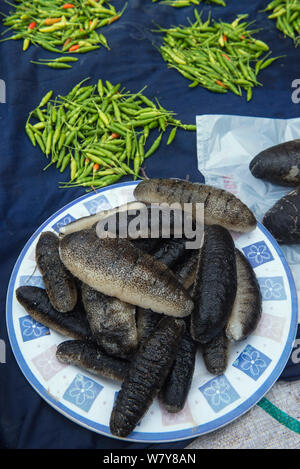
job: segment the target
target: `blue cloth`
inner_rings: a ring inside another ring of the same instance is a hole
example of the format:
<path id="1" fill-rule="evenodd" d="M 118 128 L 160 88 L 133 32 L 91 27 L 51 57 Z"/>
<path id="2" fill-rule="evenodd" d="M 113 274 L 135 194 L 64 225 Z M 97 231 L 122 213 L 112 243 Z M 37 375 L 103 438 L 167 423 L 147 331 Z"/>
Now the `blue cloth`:
<path id="1" fill-rule="evenodd" d="M 130 0 L 123 17 L 104 31 L 112 50 L 104 49 L 78 56 L 80 60 L 68 71 L 55 70 L 31 64 L 30 60 L 40 58 L 50 58 L 58 56 L 32 45 L 27 52 L 22 53 L 22 41 L 8 41 L 0 44 L 0 79 L 6 83 L 6 104 L 0 102 L 0 134 L 1 148 L 0 171 L 1 178 L 0 191 L 1 238 L 0 249 L 0 281 L 2 313 L 0 317 L 0 338 L 6 342 L 6 364 L 0 364 L 0 446 L 8 448 L 184 448 L 189 441 L 159 445 L 145 445 L 118 441 L 104 437 L 83 428 L 69 420 L 46 404 L 26 381 L 15 360 L 9 344 L 5 321 L 5 297 L 10 274 L 22 248 L 34 231 L 52 214 L 66 204 L 84 193 L 84 188 L 58 190 L 58 183 L 63 176 L 52 167 L 43 172 L 46 162 L 38 147 L 34 148 L 24 132 L 24 125 L 29 112 L 38 105 L 42 96 L 52 88 L 54 95 L 68 93 L 73 86 L 86 77 L 91 77 L 91 82 L 95 84 L 99 77 L 122 85 L 134 93 L 147 85 L 145 93 L 151 100 L 156 96 L 164 107 L 175 112 L 184 123 L 195 123 L 196 114 L 218 113 L 283 118 L 298 117 L 300 107 L 291 100 L 293 80 L 299 78 L 299 50 L 295 49 L 291 40 L 278 33 L 273 22 L 268 20 L 265 13 L 260 12 L 267 2 L 255 0 L 248 2 L 228 0 L 228 8 L 203 6 L 206 15 L 210 8 L 214 17 L 231 22 L 238 13 L 249 13 L 249 20 L 257 20 L 256 27 L 265 29 L 257 35 L 270 44 L 274 55 L 287 55 L 260 74 L 260 79 L 264 86 L 254 90 L 254 97 L 250 103 L 232 94 L 218 95 L 201 88 L 189 88 L 187 80 L 173 70 L 168 69 L 155 46 L 159 44 L 160 36 L 152 31 L 156 24 L 167 27 L 176 24 L 185 24 L 187 16 L 193 18 L 193 8 L 174 9 L 144 0 Z M 204 181 L 197 169 L 195 132 L 179 131 L 172 145 L 163 147 L 147 161 L 146 172 L 149 177 L 189 177 L 193 181 Z M 1 1 L 1 10 L 8 12 L 9 6 Z M 116 0 L 115 5 L 121 8 L 124 2 Z"/>

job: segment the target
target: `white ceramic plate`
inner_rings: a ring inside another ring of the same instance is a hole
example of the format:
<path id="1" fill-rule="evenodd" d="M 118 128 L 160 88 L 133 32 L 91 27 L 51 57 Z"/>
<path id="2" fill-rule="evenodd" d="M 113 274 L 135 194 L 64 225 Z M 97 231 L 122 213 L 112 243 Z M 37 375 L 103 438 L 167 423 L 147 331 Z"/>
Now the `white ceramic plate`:
<path id="1" fill-rule="evenodd" d="M 245 413 L 264 396 L 281 374 L 292 350 L 297 324 L 297 303 L 294 282 L 288 266 L 279 247 L 267 230 L 259 223 L 256 230 L 248 234 L 234 235 L 236 245 L 251 262 L 259 281 L 263 298 L 263 314 L 257 329 L 247 340 L 232 346 L 227 371 L 218 377 L 208 374 L 199 352 L 193 379 L 185 408 L 178 414 L 168 414 L 156 399 L 140 423 L 126 440 L 141 442 L 168 442 L 192 438 L 222 427 Z M 47 220 L 31 237 L 20 254 L 12 273 L 7 294 L 7 324 L 10 342 L 16 359 L 27 380 L 42 397 L 59 412 L 81 425 L 105 436 L 112 437 L 109 428 L 109 419 L 116 394 L 121 385 L 105 379 L 98 378 L 73 366 L 60 364 L 55 358 L 56 346 L 66 338 L 34 321 L 15 298 L 15 290 L 21 285 L 34 285 L 43 287 L 42 279 L 35 267 L 35 246 L 41 232 L 51 230 L 58 233 L 59 227 L 75 219 L 134 200 L 133 191 L 137 183 L 130 182 L 115 185 L 77 199 L 61 209 Z"/>

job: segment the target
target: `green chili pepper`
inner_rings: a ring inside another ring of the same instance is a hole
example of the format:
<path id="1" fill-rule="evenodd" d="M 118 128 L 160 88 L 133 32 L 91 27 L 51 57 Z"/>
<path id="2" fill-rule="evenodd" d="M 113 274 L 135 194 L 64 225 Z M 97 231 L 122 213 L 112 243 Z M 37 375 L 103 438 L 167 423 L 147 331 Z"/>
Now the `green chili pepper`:
<path id="1" fill-rule="evenodd" d="M 37 134 L 35 134 L 35 137 L 36 141 L 38 144 L 43 153 L 45 153 L 45 145 L 41 136 Z"/>
<path id="2" fill-rule="evenodd" d="M 252 98 L 252 88 L 250 87 L 248 88 L 247 89 L 247 101 L 250 101 Z"/>
<path id="3" fill-rule="evenodd" d="M 149 149 L 144 156 L 145 159 L 152 155 L 158 148 L 160 145 L 162 138 L 163 133 L 160 133 L 159 135 L 153 143 Z"/>
<path id="4" fill-rule="evenodd" d="M 69 153 L 65 156 L 64 156 L 61 164 L 60 171 L 61 173 L 65 171 L 65 170 L 68 165 L 71 158 L 71 154 Z"/>
<path id="5" fill-rule="evenodd" d="M 138 179 L 137 178 L 137 175 L 139 172 L 141 165 L 141 157 L 138 152 L 137 152 L 134 158 L 133 164 L 134 170 L 134 180 Z"/>
<path id="6" fill-rule="evenodd" d="M 167 145 L 170 145 L 173 141 L 177 132 L 177 127 L 175 127 L 171 130 L 167 143 Z"/>
<path id="7" fill-rule="evenodd" d="M 185 130 L 192 131 L 196 131 L 197 128 L 196 125 L 188 124 L 190 125 L 182 125 L 182 128 Z"/>
<path id="8" fill-rule="evenodd" d="M 64 146 L 59 153 L 57 158 L 56 167 L 56 168 L 60 168 L 60 167 L 65 156 L 66 150 L 66 149 Z"/>
<path id="9" fill-rule="evenodd" d="M 37 130 L 41 130 L 45 128 L 46 124 L 45 122 L 40 122 L 38 123 L 33 125 L 33 128 Z"/>
<path id="10" fill-rule="evenodd" d="M 55 151 L 55 148 L 58 141 L 60 137 L 60 134 L 61 128 L 59 124 L 55 129 L 54 134 L 53 132 L 52 145 L 52 151 Z"/>
<path id="11" fill-rule="evenodd" d="M 36 147 L 36 140 L 35 135 L 30 125 L 30 124 L 27 123 L 25 127 L 26 132 L 31 141 L 34 147 L 35 145 Z"/>
<path id="12" fill-rule="evenodd" d="M 104 90 L 102 80 L 100 79 L 99 78 L 98 83 L 97 87 L 98 91 L 100 97 L 103 98 L 104 94 Z"/>
<path id="13" fill-rule="evenodd" d="M 53 134 L 53 130 L 51 130 L 48 135 L 47 138 L 46 145 L 46 149 L 45 153 L 47 157 L 50 154 L 52 142 Z"/>
<path id="14" fill-rule="evenodd" d="M 71 180 L 72 182 L 75 178 L 75 177 L 77 170 L 77 164 L 75 158 L 74 159 L 71 155 L 71 166 L 70 164 L 71 173 L 70 178 L 71 176 Z"/>
<path id="15" fill-rule="evenodd" d="M 38 108 L 44 107 L 49 101 L 51 98 L 53 94 L 53 90 L 52 90 L 48 92 L 47 92 L 45 96 L 44 96 L 40 102 L 40 105 L 39 103 Z M 40 120 L 42 120 L 41 118 Z"/>

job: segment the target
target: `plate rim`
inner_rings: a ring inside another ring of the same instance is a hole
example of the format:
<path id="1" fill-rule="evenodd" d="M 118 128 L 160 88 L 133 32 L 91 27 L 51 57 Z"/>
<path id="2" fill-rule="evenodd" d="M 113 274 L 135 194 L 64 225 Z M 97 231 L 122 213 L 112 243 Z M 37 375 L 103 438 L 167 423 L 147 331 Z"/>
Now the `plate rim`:
<path id="1" fill-rule="evenodd" d="M 292 351 L 297 331 L 298 317 L 298 304 L 295 283 L 291 270 L 279 245 L 267 229 L 257 220 L 257 225 L 272 244 L 284 268 L 289 285 L 291 297 L 291 318 L 289 330 L 284 348 L 272 372 L 257 390 L 250 397 L 228 413 L 207 423 L 186 429 L 160 433 L 133 431 L 127 438 L 120 438 L 111 434 L 108 426 L 96 422 L 78 414 L 57 400 L 49 394 L 32 372 L 23 356 L 16 338 L 13 325 L 13 297 L 16 278 L 19 268 L 30 246 L 47 225 L 61 213 L 80 202 L 96 194 L 89 193 L 81 196 L 68 203 L 50 216 L 37 228 L 25 244 L 18 257 L 12 270 L 7 290 L 6 303 L 6 323 L 10 345 L 17 363 L 25 378 L 36 392 L 50 405 L 61 414 L 84 428 L 110 438 L 122 441 L 141 443 L 164 443 L 180 441 L 198 437 L 223 427 L 240 417 L 252 408 L 271 389 L 284 369 Z M 103 188 L 96 192 L 100 194 L 108 190 L 116 189 L 130 185 L 135 186 L 141 181 L 128 181 Z"/>

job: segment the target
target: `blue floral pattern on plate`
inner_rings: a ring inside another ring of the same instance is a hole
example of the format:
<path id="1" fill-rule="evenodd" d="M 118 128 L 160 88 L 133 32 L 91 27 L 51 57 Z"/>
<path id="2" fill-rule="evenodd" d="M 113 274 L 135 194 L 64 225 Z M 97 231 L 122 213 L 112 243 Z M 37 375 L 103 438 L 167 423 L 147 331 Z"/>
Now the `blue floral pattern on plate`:
<path id="1" fill-rule="evenodd" d="M 239 395 L 224 375 L 220 375 L 204 384 L 203 386 L 199 387 L 200 392 L 202 393 L 210 406 L 216 413 L 220 411 L 230 404 L 239 399 Z"/>
<path id="2" fill-rule="evenodd" d="M 284 282 L 282 277 L 262 277 L 257 279 L 259 283 L 263 301 L 273 301 L 286 300 L 287 298 L 284 286 Z"/>
<path id="3" fill-rule="evenodd" d="M 103 386 L 91 379 L 81 374 L 77 374 L 72 382 L 66 390 L 63 396 L 64 399 L 72 403 L 86 412 L 88 412 L 96 398 L 103 388 Z"/>
<path id="4" fill-rule="evenodd" d="M 272 360 L 260 351 L 249 344 L 248 344 L 235 361 L 234 360 L 233 366 L 237 368 L 246 374 L 254 380 L 257 381 L 267 368 Z"/>
<path id="5" fill-rule="evenodd" d="M 274 260 L 274 258 L 266 243 L 263 241 L 259 241 L 243 248 L 242 249 L 244 253 L 248 260 L 254 268 Z"/>
<path id="6" fill-rule="evenodd" d="M 83 203 L 83 204 L 91 215 L 92 215 L 100 211 L 107 210 L 111 208 L 111 205 L 108 200 L 104 195 L 102 195 L 89 201 Z"/>
<path id="7" fill-rule="evenodd" d="M 27 342 L 50 334 L 50 330 L 46 327 L 33 319 L 30 315 L 27 315 L 20 318 L 19 319 L 20 328 L 23 341 L 23 342 Z"/>
<path id="8" fill-rule="evenodd" d="M 75 221 L 75 219 L 72 215 L 68 214 L 66 214 L 63 218 L 56 222 L 52 227 L 58 234 L 59 232 L 61 227 L 65 226 L 72 222 L 73 221 Z"/>

